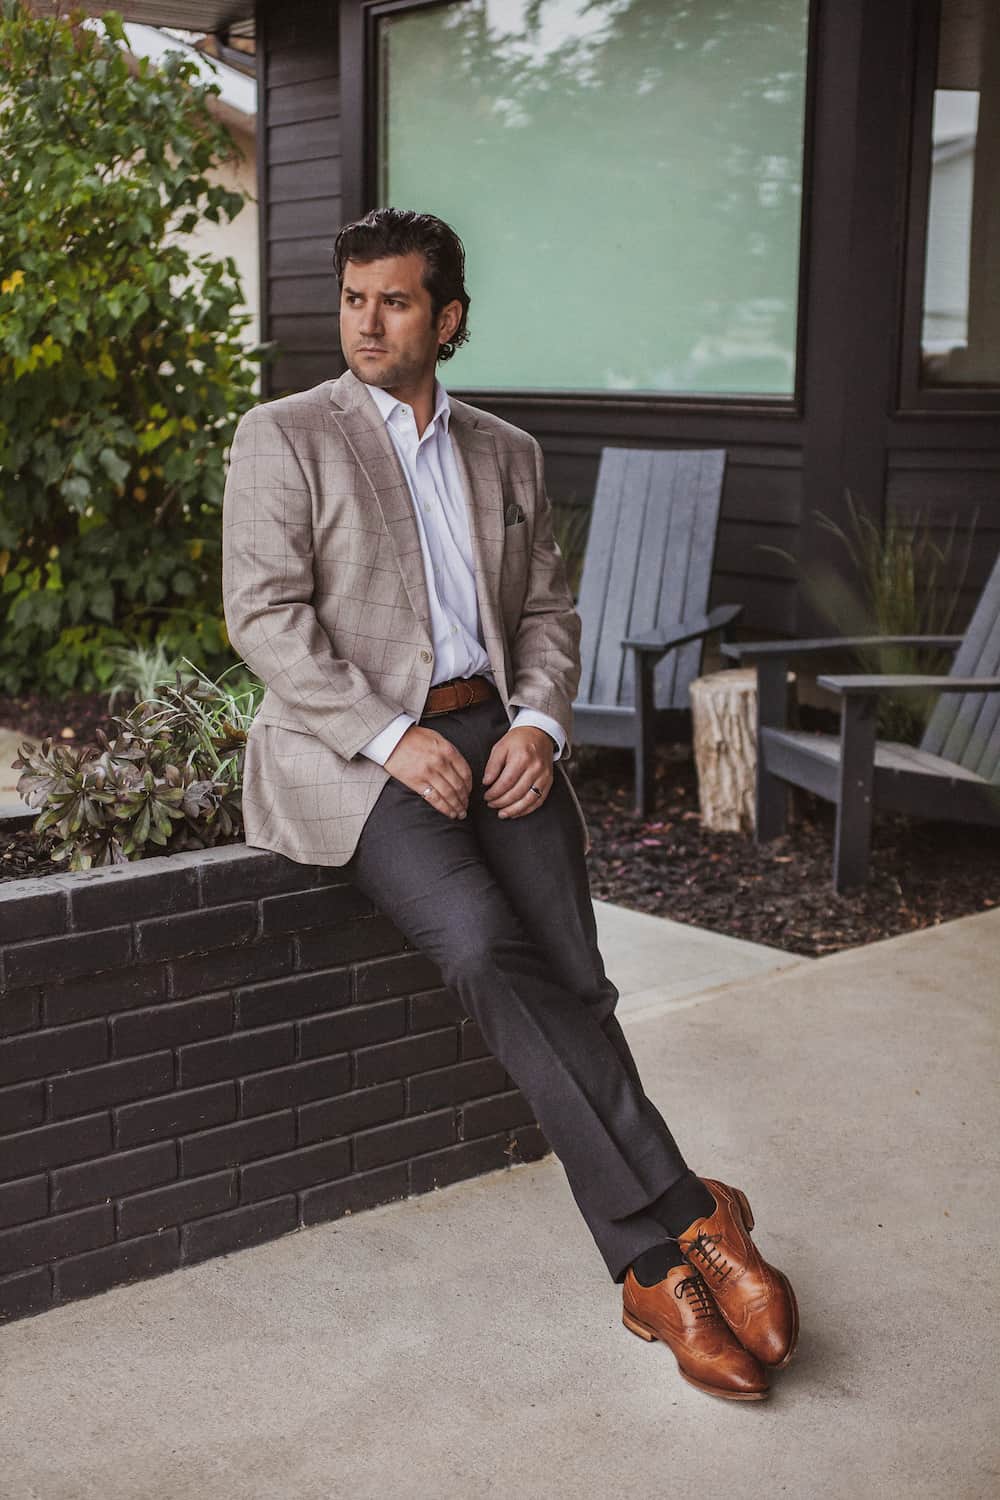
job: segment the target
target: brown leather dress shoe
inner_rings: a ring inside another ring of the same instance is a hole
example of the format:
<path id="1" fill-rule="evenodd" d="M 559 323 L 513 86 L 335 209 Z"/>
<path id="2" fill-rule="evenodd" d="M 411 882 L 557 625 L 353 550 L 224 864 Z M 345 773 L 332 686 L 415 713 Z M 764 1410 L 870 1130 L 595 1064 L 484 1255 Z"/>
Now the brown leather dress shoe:
<path id="1" fill-rule="evenodd" d="M 713 1179 L 700 1179 L 717 1202 L 714 1213 L 698 1219 L 677 1237 L 680 1249 L 692 1267 L 702 1273 L 724 1319 L 742 1345 L 764 1365 L 781 1369 L 789 1363 L 797 1344 L 799 1328 L 797 1301 L 787 1276 L 764 1260 L 749 1236 L 755 1222 L 745 1193 Z"/>
<path id="2" fill-rule="evenodd" d="M 642 1286 L 629 1266 L 623 1284 L 623 1322 L 630 1331 L 647 1341 L 661 1340 L 673 1351 L 682 1377 L 696 1388 L 719 1397 L 736 1400 L 760 1400 L 768 1394 L 767 1374 L 755 1358 L 741 1345 L 722 1318 L 701 1276 L 688 1266 L 671 1267 L 664 1279 L 649 1287 Z"/>

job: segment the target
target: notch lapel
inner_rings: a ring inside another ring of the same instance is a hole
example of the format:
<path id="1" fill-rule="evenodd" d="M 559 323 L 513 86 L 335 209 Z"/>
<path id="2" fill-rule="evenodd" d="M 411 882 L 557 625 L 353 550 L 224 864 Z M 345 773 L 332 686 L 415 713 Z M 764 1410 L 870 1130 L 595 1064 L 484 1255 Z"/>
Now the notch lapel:
<path id="1" fill-rule="evenodd" d="M 503 487 L 494 439 L 488 431 L 479 427 L 463 413 L 457 412 L 453 401 L 449 430 L 458 471 L 464 488 L 468 512 L 478 601 L 485 646 L 505 702 L 508 694 L 505 642 L 498 602 L 504 543 Z"/>
<path id="2" fill-rule="evenodd" d="M 381 513 L 395 552 L 406 592 L 415 615 L 424 630 L 429 644 L 431 639 L 429 602 L 420 539 L 409 486 L 382 417 L 360 382 L 348 370 L 332 386 L 330 414 L 341 430 L 370 488 Z"/>

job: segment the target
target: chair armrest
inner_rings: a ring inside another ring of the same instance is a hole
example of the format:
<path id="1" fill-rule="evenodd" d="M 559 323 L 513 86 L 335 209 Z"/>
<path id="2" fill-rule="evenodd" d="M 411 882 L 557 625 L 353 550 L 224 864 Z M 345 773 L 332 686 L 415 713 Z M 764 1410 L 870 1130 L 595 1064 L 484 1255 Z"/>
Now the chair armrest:
<path id="1" fill-rule="evenodd" d="M 642 653 L 664 653 L 669 650 L 703 637 L 719 629 L 723 629 L 740 615 L 743 605 L 720 605 L 705 615 L 681 622 L 664 630 L 643 632 L 622 640 L 622 645 Z"/>
<path id="2" fill-rule="evenodd" d="M 734 660 L 751 662 L 773 658 L 787 658 L 842 649 L 847 650 L 877 646 L 919 646 L 956 649 L 963 642 L 964 636 L 918 636 L 887 636 L 841 637 L 799 640 L 725 643 L 721 647 L 722 654 Z"/>
<path id="3" fill-rule="evenodd" d="M 883 676 L 873 675 L 822 675 L 817 678 L 817 685 L 839 695 L 850 697 L 873 697 L 885 692 L 924 691 L 959 692 L 1000 692 L 1000 677 L 984 678 L 965 678 L 908 674 Z"/>

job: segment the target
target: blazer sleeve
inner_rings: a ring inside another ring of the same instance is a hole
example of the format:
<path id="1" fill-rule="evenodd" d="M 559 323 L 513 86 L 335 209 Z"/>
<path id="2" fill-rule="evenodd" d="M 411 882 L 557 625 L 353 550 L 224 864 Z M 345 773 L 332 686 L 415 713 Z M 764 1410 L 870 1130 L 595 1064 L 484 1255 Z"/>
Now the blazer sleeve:
<path id="1" fill-rule="evenodd" d="M 581 621 L 569 587 L 564 560 L 553 532 L 552 515 L 544 484 L 544 461 L 540 445 L 532 438 L 535 476 L 535 505 L 533 535 L 526 592 L 521 615 L 510 644 L 512 671 L 511 705 L 530 708 L 554 718 L 563 729 L 567 740 L 561 758 L 567 761 L 571 755 L 572 704 L 576 696 L 581 673 L 580 655 Z"/>
<path id="2" fill-rule="evenodd" d="M 380 697 L 359 667 L 335 654 L 332 641 L 320 623 L 311 602 L 314 587 L 312 501 L 309 483 L 289 437 L 264 403 L 242 416 L 233 438 L 223 500 L 222 585 L 224 615 L 230 641 L 254 673 L 288 708 L 290 716 L 342 757 L 349 759 L 398 716 L 403 706 Z"/>

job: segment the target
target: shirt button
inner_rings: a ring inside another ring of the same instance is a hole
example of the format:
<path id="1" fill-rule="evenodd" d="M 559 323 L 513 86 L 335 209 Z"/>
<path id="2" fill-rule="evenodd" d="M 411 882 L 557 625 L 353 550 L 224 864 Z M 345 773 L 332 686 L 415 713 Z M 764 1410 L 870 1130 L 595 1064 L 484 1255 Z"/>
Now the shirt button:
<path id="1" fill-rule="evenodd" d="M 429 663 L 432 659 L 432 652 L 423 647 L 420 652 L 420 660 L 425 663 Z"/>

